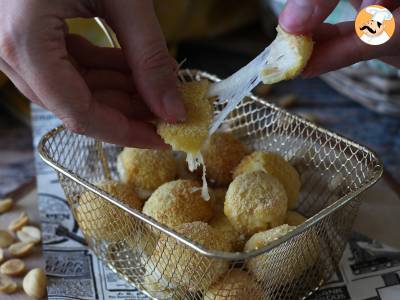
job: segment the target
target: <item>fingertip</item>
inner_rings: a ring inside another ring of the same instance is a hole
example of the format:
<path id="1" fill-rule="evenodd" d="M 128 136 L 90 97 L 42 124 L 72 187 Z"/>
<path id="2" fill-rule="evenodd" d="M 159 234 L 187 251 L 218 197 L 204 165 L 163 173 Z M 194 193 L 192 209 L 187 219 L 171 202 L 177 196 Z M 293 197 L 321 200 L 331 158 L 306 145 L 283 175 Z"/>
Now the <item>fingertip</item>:
<path id="1" fill-rule="evenodd" d="M 174 88 L 169 90 L 163 95 L 162 102 L 164 114 L 164 120 L 170 122 L 182 122 L 186 120 L 186 112 L 183 101 L 182 97 L 177 88 Z"/>
<path id="2" fill-rule="evenodd" d="M 302 33 L 307 29 L 306 27 L 309 21 L 313 14 L 314 10 L 314 6 L 305 1 L 292 0 L 287 2 L 284 8 L 279 17 L 279 23 L 283 30 L 287 31 L 286 32 L 295 34 Z"/>

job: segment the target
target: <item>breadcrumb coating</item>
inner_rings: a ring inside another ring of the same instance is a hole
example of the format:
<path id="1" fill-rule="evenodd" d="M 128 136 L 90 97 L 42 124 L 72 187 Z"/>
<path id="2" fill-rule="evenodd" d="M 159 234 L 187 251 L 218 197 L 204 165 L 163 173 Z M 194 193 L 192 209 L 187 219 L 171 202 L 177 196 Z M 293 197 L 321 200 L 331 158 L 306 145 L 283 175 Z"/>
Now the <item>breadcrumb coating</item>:
<path id="1" fill-rule="evenodd" d="M 153 262 L 157 262 L 157 269 L 158 273 L 163 275 L 174 287 L 180 287 L 188 289 L 190 291 L 204 291 L 224 273 L 228 270 L 229 265 L 228 261 L 213 259 L 205 256 L 195 251 L 181 243 L 175 240 L 163 235 L 158 242 L 156 249 L 151 259 Z M 211 250 L 226 251 L 230 251 L 231 247 L 230 242 L 208 224 L 203 222 L 194 222 L 183 224 L 175 228 L 177 232 L 207 249 Z"/>
<path id="2" fill-rule="evenodd" d="M 285 223 L 291 226 L 297 226 L 302 224 L 307 220 L 304 216 L 299 213 L 295 211 L 288 211 L 286 215 Z"/>
<path id="3" fill-rule="evenodd" d="M 223 211 L 222 211 L 217 214 L 210 220 L 209 225 L 221 233 L 227 239 L 231 242 L 232 246 L 232 250 L 235 251 L 241 252 L 243 249 L 245 243 L 245 239 L 244 236 L 239 233 L 233 226 L 230 222 L 228 218 L 224 215 Z"/>
<path id="4" fill-rule="evenodd" d="M 169 182 L 162 185 L 156 190 L 146 202 L 143 209 L 143 213 L 149 216 L 173 229 L 182 224 L 197 221 L 209 221 L 213 214 L 213 210 L 211 202 L 203 199 L 201 195 L 201 186 L 198 182 L 190 180 L 179 180 Z"/>
<path id="5" fill-rule="evenodd" d="M 148 292 L 154 297 L 161 300 L 180 300 L 179 296 L 175 295 L 174 297 L 174 291 L 165 287 L 160 283 L 162 281 L 154 274 L 150 273 L 149 275 L 145 276 L 144 281 L 142 284 L 143 286 L 146 290 Z"/>
<path id="6" fill-rule="evenodd" d="M 292 281 L 297 279 L 317 262 L 319 255 L 319 245 L 318 238 L 314 230 L 310 229 L 302 234 L 292 238 L 291 242 L 285 244 L 281 247 L 279 246 L 268 252 L 250 259 L 246 263 L 247 268 L 252 272 L 256 279 L 260 281 L 267 281 L 275 285 L 281 285 L 288 284 Z M 247 252 L 265 247 L 269 245 L 274 241 L 283 237 L 296 227 L 285 224 L 272 229 L 254 234 L 247 242 L 244 249 Z"/>
<path id="7" fill-rule="evenodd" d="M 311 37 L 302 35 L 295 35 L 287 33 L 279 26 L 277 28 L 277 36 L 271 45 L 271 50 L 268 57 L 268 62 L 262 73 L 262 79 L 265 84 L 273 84 L 283 80 L 286 80 L 294 78 L 302 72 L 309 60 L 312 54 L 314 44 Z"/>
<path id="8" fill-rule="evenodd" d="M 296 227 L 290 226 L 286 224 L 284 224 L 277 227 L 264 231 L 256 233 L 246 242 L 244 250 L 247 252 L 249 252 L 253 250 L 257 250 L 269 245 L 269 244 L 278 239 L 284 236 Z"/>
<path id="9" fill-rule="evenodd" d="M 156 150 L 132 148 L 125 148 L 118 157 L 117 162 L 117 166 L 122 182 L 133 184 L 136 187 L 138 192 L 145 195 L 146 191 L 150 193 L 164 183 L 175 179 L 177 171 L 176 168 L 176 163 L 174 159 L 172 151 L 168 150 Z"/>
<path id="10" fill-rule="evenodd" d="M 270 152 L 256 151 L 245 157 L 236 168 L 233 176 L 234 178 L 241 174 L 258 170 L 263 170 L 279 180 L 284 187 L 288 198 L 288 208 L 291 209 L 295 207 L 299 196 L 301 183 L 299 174 L 294 167 L 281 156 L 278 154 Z"/>
<path id="11" fill-rule="evenodd" d="M 135 225 L 135 219 L 123 210 L 92 192 L 88 191 L 81 194 L 79 198 L 78 203 L 74 208 L 76 219 L 83 232 L 88 236 L 97 240 L 106 240 L 110 242 L 115 242 L 126 238 L 134 231 Z M 134 209 L 141 210 L 143 202 L 136 194 L 133 188 L 126 184 L 114 181 L 109 181 L 97 184 L 98 187 L 116 198 L 123 203 Z"/>
<path id="12" fill-rule="evenodd" d="M 263 171 L 254 171 L 256 172 L 245 173 L 237 176 L 229 186 L 224 205 L 224 212 L 234 227 L 241 233 L 249 236 L 257 232 L 261 231 L 283 224 L 286 215 L 287 207 L 287 197 L 284 189 L 281 183 L 274 177 Z"/>
<path id="13" fill-rule="evenodd" d="M 201 151 L 206 166 L 207 174 L 206 172 L 207 179 L 216 186 L 227 186 L 232 180 L 232 174 L 234 169 L 246 155 L 248 152 L 246 148 L 232 133 L 224 132 L 215 132 L 210 138 L 203 147 Z"/>
<path id="14" fill-rule="evenodd" d="M 173 124 L 164 122 L 160 122 L 157 127 L 157 132 L 164 140 L 168 144 L 172 146 L 173 150 L 181 151 L 195 155 L 200 152 L 202 146 L 208 137 L 209 127 L 212 121 L 214 109 L 212 103 L 207 99 L 206 95 L 209 84 L 207 80 L 203 80 L 199 81 L 194 81 L 183 83 L 180 87 L 186 111 L 186 122 Z"/>
<path id="15" fill-rule="evenodd" d="M 227 273 L 226 275 L 222 276 L 220 280 L 211 286 L 204 296 L 204 300 L 244 300 L 246 299 L 259 300 L 263 299 L 263 291 L 260 286 L 258 286 L 256 282 L 252 276 L 246 272 L 242 271 L 238 269 L 234 269 Z"/>

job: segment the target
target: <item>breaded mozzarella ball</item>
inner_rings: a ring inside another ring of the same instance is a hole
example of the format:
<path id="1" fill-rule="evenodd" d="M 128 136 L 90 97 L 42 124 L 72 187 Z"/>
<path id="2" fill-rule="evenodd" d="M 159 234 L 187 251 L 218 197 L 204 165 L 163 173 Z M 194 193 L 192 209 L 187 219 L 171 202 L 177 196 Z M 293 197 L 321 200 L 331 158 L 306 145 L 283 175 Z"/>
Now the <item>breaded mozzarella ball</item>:
<path id="1" fill-rule="evenodd" d="M 154 274 L 160 274 L 167 281 L 173 285 L 173 288 L 181 288 L 190 291 L 204 291 L 224 273 L 229 269 L 229 262 L 224 260 L 211 258 L 201 254 L 180 242 L 165 235 L 162 235 L 158 243 L 155 251 L 151 259 L 156 266 Z M 208 224 L 203 222 L 193 222 L 184 224 L 176 227 L 176 231 L 182 235 L 209 250 L 226 251 L 230 251 L 231 247 L 230 242 Z"/>
<path id="2" fill-rule="evenodd" d="M 299 195 L 301 182 L 300 181 L 300 176 L 294 167 L 281 156 L 275 153 L 269 152 L 256 151 L 244 158 L 234 171 L 234 177 L 247 172 L 251 172 L 259 170 L 262 170 L 277 178 L 285 188 L 288 200 L 288 208 L 291 209 L 296 206 Z"/>
<path id="3" fill-rule="evenodd" d="M 117 161 L 117 167 L 121 180 L 126 183 L 134 185 L 137 193 L 143 199 L 147 199 L 155 189 L 164 183 L 175 179 L 176 175 L 176 163 L 174 159 L 172 151 L 168 150 L 156 150 L 132 148 L 125 148 L 119 155 Z"/>
<path id="4" fill-rule="evenodd" d="M 127 239 L 134 230 L 135 226 L 135 221 L 134 217 L 115 205 L 99 196 L 93 192 L 89 191 L 83 193 L 79 196 L 78 203 L 74 208 L 76 219 L 84 234 L 96 240 L 106 240 L 110 242 L 114 242 Z M 128 206 L 135 209 L 139 210 L 143 207 L 143 202 L 136 194 L 132 186 L 114 181 L 109 181 L 97 184 L 98 187 Z"/>
<path id="5" fill-rule="evenodd" d="M 227 273 L 226 275 L 222 276 L 220 280 L 211 286 L 204 296 L 204 300 L 243 300 L 247 299 L 258 300 L 264 299 L 263 296 L 263 291 L 260 286 L 259 287 L 252 276 L 246 272 L 242 271 L 238 269 L 234 269 Z"/>
<path id="6" fill-rule="evenodd" d="M 240 233 L 249 236 L 257 232 L 261 231 L 283 224 L 286 215 L 287 207 L 287 198 L 286 193 L 281 183 L 274 177 L 263 171 L 255 171 L 237 176 L 229 186 L 225 199 L 224 208 L 224 212 L 231 223 Z"/>
<path id="7" fill-rule="evenodd" d="M 182 224 L 197 221 L 209 221 L 213 214 L 213 210 L 211 202 L 203 199 L 201 195 L 201 186 L 199 182 L 188 180 L 178 180 L 169 182 L 162 185 L 156 190 L 146 202 L 143 208 L 143 213 L 153 218 L 159 222 L 173 229 Z"/>
<path id="8" fill-rule="evenodd" d="M 309 269 L 313 267 L 319 256 L 319 249 L 318 239 L 314 230 L 309 230 L 300 235 L 293 237 L 291 241 L 270 251 L 252 258 L 247 261 L 246 266 L 253 274 L 258 281 L 264 281 L 276 285 L 281 285 L 288 284 L 297 279 Z M 285 224 L 272 229 L 254 234 L 247 242 L 244 248 L 246 252 L 263 248 L 269 245 L 274 241 L 283 237 L 296 227 Z"/>
<path id="9" fill-rule="evenodd" d="M 233 170 L 247 154 L 247 149 L 232 133 L 224 132 L 215 132 L 210 138 L 203 147 L 201 151 L 207 171 L 206 175 L 210 182 L 216 186 L 227 186 L 232 180 Z"/>

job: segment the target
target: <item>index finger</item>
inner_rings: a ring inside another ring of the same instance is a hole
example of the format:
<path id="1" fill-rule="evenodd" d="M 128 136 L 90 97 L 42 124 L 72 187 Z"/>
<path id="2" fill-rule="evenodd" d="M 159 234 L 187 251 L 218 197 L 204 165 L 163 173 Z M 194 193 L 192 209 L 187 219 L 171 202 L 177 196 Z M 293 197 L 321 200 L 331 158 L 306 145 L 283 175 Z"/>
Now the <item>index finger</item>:
<path id="1" fill-rule="evenodd" d="M 128 63 L 132 71 L 133 77 L 137 90 L 154 114 L 167 121 L 174 122 L 184 120 L 185 116 L 185 111 L 182 99 L 177 86 L 178 82 L 176 72 L 177 66 L 176 62 L 170 55 L 167 48 L 166 42 L 155 14 L 152 1 L 146 0 L 121 0 L 119 1 L 109 0 L 105 1 L 106 5 L 107 20 L 111 22 L 111 25 L 116 32 L 120 41 Z"/>

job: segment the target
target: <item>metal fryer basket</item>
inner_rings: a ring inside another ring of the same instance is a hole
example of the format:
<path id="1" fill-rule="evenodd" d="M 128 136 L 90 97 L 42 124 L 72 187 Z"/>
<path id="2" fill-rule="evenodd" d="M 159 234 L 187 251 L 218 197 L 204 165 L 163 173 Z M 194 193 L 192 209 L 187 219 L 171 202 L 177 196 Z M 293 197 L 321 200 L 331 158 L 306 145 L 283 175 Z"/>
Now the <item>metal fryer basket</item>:
<path id="1" fill-rule="evenodd" d="M 228 253 L 206 249 L 121 202 L 111 195 L 96 187 L 96 183 L 111 179 L 119 180 L 115 159 L 122 148 L 72 133 L 61 126 L 51 131 L 43 137 L 39 145 L 39 152 L 42 159 L 56 170 L 68 201 L 87 241 L 94 253 L 115 272 L 155 299 L 301 299 L 308 296 L 333 274 L 341 257 L 360 203 L 360 194 L 371 186 L 381 177 L 383 169 L 379 159 L 368 149 L 288 113 L 251 94 L 232 112 L 223 125 L 224 129 L 231 131 L 252 149 L 279 152 L 295 166 L 301 176 L 302 186 L 297 210 L 309 218 L 306 222 L 266 247 L 246 253 Z M 220 80 L 214 76 L 197 70 L 182 70 L 179 75 L 182 81 L 206 79 L 213 81 Z M 243 271 L 240 276 L 232 277 L 239 270 Z M 223 103 L 216 110 L 222 110 Z M 163 236 L 163 243 L 158 239 Z"/>

